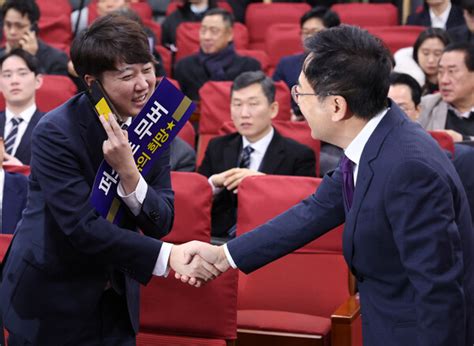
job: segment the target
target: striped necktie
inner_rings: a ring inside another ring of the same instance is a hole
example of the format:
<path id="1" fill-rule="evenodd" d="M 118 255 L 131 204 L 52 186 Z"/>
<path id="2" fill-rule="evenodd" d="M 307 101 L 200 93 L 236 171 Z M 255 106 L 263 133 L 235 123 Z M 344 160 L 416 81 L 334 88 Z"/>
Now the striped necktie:
<path id="1" fill-rule="evenodd" d="M 249 145 L 247 145 L 242 151 L 240 157 L 239 164 L 239 168 L 249 168 L 250 164 L 250 159 L 251 153 L 255 150 Z"/>
<path id="2" fill-rule="evenodd" d="M 18 128 L 19 124 L 23 121 L 23 119 L 18 117 L 14 117 L 11 119 L 12 125 L 12 127 L 9 133 L 6 137 L 4 145 L 5 145 L 5 147 L 6 153 L 11 155 L 13 151 L 14 146 L 18 132 Z"/>

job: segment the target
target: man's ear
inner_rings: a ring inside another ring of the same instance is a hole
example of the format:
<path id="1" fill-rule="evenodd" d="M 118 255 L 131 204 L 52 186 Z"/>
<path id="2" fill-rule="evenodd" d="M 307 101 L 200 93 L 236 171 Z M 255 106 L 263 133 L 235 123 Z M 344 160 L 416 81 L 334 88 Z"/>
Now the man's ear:
<path id="1" fill-rule="evenodd" d="M 87 74 L 84 75 L 84 80 L 88 87 L 90 87 L 92 83 L 92 82 L 96 80 L 96 76 L 95 78 L 94 76 Z"/>
<path id="2" fill-rule="evenodd" d="M 348 105 L 344 97 L 343 97 L 339 95 L 334 95 L 332 96 L 328 96 L 329 100 L 329 105 L 331 112 L 331 120 L 334 122 L 345 120 L 351 117 L 352 115 L 348 107 Z"/>
<path id="3" fill-rule="evenodd" d="M 42 74 L 38 74 L 37 76 L 36 74 L 35 81 L 35 90 L 37 90 L 42 86 L 43 82 L 43 78 Z"/>
<path id="4" fill-rule="evenodd" d="M 273 119 L 278 115 L 279 107 L 279 103 L 276 101 L 274 101 L 270 106 L 271 115 L 271 119 Z"/>

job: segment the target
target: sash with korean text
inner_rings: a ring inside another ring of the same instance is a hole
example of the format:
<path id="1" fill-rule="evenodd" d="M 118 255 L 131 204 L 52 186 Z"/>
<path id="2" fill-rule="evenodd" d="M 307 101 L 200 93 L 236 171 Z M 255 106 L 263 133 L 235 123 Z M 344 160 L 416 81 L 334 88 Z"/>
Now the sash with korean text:
<path id="1" fill-rule="evenodd" d="M 192 114 L 196 106 L 193 102 L 164 77 L 151 97 L 128 128 L 128 137 L 137 167 L 143 177 L 152 167 L 154 161 L 159 158 Z M 91 203 L 102 216 L 114 224 L 118 224 L 124 215 L 125 208 L 117 193 L 117 189 L 119 182 L 119 176 L 104 159 L 99 168 L 92 188 Z"/>

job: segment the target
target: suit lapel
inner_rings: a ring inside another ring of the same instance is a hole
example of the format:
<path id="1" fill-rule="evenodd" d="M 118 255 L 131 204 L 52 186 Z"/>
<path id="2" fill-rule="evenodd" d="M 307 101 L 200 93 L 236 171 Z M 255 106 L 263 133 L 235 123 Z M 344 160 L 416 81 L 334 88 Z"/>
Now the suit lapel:
<path id="1" fill-rule="evenodd" d="M 242 137 L 239 135 L 237 135 L 228 142 L 225 146 L 223 150 L 224 168 L 224 170 L 237 167 L 238 160 L 242 147 Z"/>
<path id="2" fill-rule="evenodd" d="M 275 130 L 273 137 L 268 147 L 260 165 L 259 170 L 261 172 L 269 174 L 274 174 L 277 170 L 277 169 L 285 158 L 285 150 L 282 144 L 282 138 L 280 134 Z"/>
<path id="3" fill-rule="evenodd" d="M 0 137 L 4 137 L 5 140 L 6 134 L 4 134 L 6 118 L 6 116 L 5 112 L 1 112 L 0 115 Z"/>
<path id="4" fill-rule="evenodd" d="M 25 132 L 22 137 L 19 145 L 16 151 L 16 157 L 21 158 L 28 158 L 27 162 L 31 156 L 31 139 L 32 133 L 34 129 L 44 113 L 41 112 L 37 109 L 33 115 L 27 127 Z"/>
<path id="5" fill-rule="evenodd" d="M 353 270 L 352 265 L 353 252 L 354 248 L 353 240 L 356 229 L 357 220 L 360 209 L 371 183 L 374 173 L 372 165 L 374 161 L 378 159 L 381 148 L 386 137 L 396 124 L 398 124 L 403 118 L 400 116 L 401 112 L 397 106 L 392 102 L 390 109 L 378 125 L 370 137 L 364 148 L 359 164 L 356 185 L 354 193 L 353 201 L 351 210 L 346 215 L 344 231 L 343 250 L 345 258 L 350 268 Z"/>

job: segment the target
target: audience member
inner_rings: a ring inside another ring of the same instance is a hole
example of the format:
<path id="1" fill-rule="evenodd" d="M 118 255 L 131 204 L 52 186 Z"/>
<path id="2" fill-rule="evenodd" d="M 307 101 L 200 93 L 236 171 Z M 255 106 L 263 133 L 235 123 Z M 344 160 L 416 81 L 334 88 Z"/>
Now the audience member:
<path id="1" fill-rule="evenodd" d="M 474 45 L 466 43 L 454 43 L 447 46 L 442 55 L 439 63 L 438 78 L 440 86 L 440 93 L 423 97 L 421 103 L 422 109 L 420 118 L 420 122 L 423 127 L 428 130 L 440 130 L 445 129 L 452 137 L 455 142 L 474 139 Z"/>
<path id="2" fill-rule="evenodd" d="M 43 115 L 37 108 L 35 101 L 35 96 L 36 90 L 42 85 L 42 77 L 38 72 L 37 59 L 22 49 L 15 49 L 0 58 L 0 89 L 5 99 L 6 105 L 5 111 L 0 112 L 0 135 L 5 139 L 5 153 L 4 158 L 7 164 L 15 164 L 19 165 L 24 164 L 29 165 L 31 156 L 31 137 L 34 128 Z"/>
<path id="3" fill-rule="evenodd" d="M 111 13 L 119 9 L 128 8 L 132 0 L 96 0 L 96 5 L 97 17 L 101 17 Z M 71 23 L 73 32 L 80 32 L 85 29 L 89 26 L 90 15 L 89 11 L 90 11 L 89 5 L 82 8 L 83 9 L 73 11 L 71 14 Z"/>
<path id="4" fill-rule="evenodd" d="M 57 49 L 50 46 L 37 37 L 38 29 L 38 23 L 40 16 L 40 12 L 38 6 L 34 0 L 8 0 L 1 6 L 0 15 L 3 22 L 3 32 L 5 37 L 6 43 L 4 47 L 0 48 L 0 56 L 5 54 L 16 48 L 21 48 L 37 58 L 40 72 L 46 74 L 68 75 L 67 66 L 68 59 L 66 54 Z"/>
<path id="5" fill-rule="evenodd" d="M 406 113 L 411 120 L 416 121 L 419 117 L 421 109 L 420 105 L 421 99 L 421 88 L 417 81 L 414 78 L 407 74 L 393 72 L 390 76 L 390 86 L 388 96 L 390 98 Z"/>
<path id="6" fill-rule="evenodd" d="M 462 0 L 460 5 L 463 10 L 463 13 L 465 21 L 465 25 L 461 25 L 451 28 L 448 32 L 450 37 L 453 42 L 467 42 L 474 43 L 474 0 Z"/>
<path id="7" fill-rule="evenodd" d="M 1 163 L 0 166 L 0 233 L 5 233 L 10 234 L 14 233 L 17 224 L 21 217 L 22 212 L 26 205 L 27 193 L 27 187 L 28 181 L 26 177 L 20 174 L 7 172 L 3 170 Z M 0 138 L 0 163 L 4 160 L 4 146 L 3 139 Z"/>
<path id="8" fill-rule="evenodd" d="M 234 80 L 231 91 L 231 117 L 238 132 L 216 138 L 210 141 L 202 164 L 199 168 L 198 172 L 208 177 L 215 197 L 212 209 L 212 235 L 222 237 L 233 236 L 235 231 L 237 199 L 236 194 L 239 185 L 245 177 L 256 175 L 270 174 L 315 176 L 315 156 L 311 149 L 290 139 L 281 136 L 272 126 L 271 122 L 278 112 L 278 104 L 275 100 L 275 87 L 273 81 L 261 71 L 244 72 Z"/>
<path id="9" fill-rule="evenodd" d="M 170 166 L 172 171 L 177 171 L 194 172 L 196 168 L 196 154 L 193 148 L 187 143 L 179 137 L 175 137 L 175 139 L 171 142 L 170 147 Z"/>
<path id="10" fill-rule="evenodd" d="M 217 0 L 185 0 L 180 6 L 163 21 L 162 26 L 162 45 L 176 52 L 176 32 L 179 25 L 184 22 L 200 22 L 203 18 L 206 11 L 217 7 Z"/>
<path id="11" fill-rule="evenodd" d="M 407 25 L 414 25 L 431 27 L 444 29 L 447 30 L 453 27 L 464 24 L 463 14 L 461 8 L 456 5 L 452 4 L 450 0 L 426 0 L 424 4 L 424 8 L 422 12 L 411 14 L 407 19 Z"/>
<path id="12" fill-rule="evenodd" d="M 235 50 L 232 42 L 233 36 L 233 26 L 234 20 L 232 14 L 220 8 L 216 8 L 206 12 L 202 20 L 199 34 L 200 44 L 200 52 L 184 58 L 177 62 L 174 72 L 174 78 L 178 81 L 182 91 L 189 97 L 194 100 L 198 100 L 199 96 L 198 92 L 201 86 L 206 82 L 210 80 L 217 81 L 229 81 L 234 80 L 241 72 L 261 70 L 260 63 L 255 59 L 238 55 Z"/>

